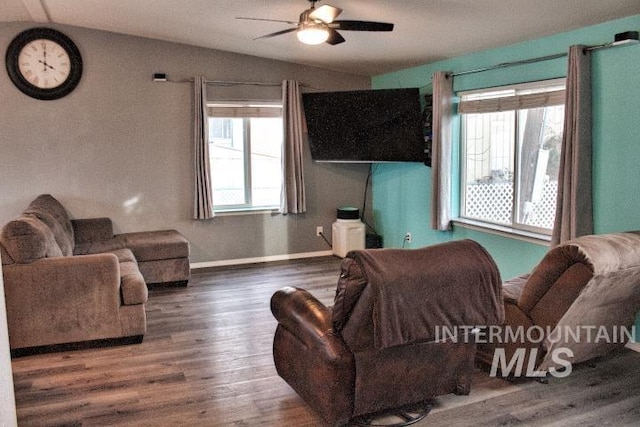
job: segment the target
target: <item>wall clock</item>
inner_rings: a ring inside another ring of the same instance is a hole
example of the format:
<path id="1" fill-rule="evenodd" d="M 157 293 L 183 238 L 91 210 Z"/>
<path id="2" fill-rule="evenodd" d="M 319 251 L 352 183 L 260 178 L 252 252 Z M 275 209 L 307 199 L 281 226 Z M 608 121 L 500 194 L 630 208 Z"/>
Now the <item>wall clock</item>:
<path id="1" fill-rule="evenodd" d="M 80 81 L 82 74 L 82 57 L 77 47 L 71 39 L 59 31 L 49 28 L 31 28 L 20 33 L 11 42 L 6 53 L 6 66 L 10 79 L 18 89 L 27 95 L 40 100 L 52 100 L 61 98 L 73 91 Z"/>

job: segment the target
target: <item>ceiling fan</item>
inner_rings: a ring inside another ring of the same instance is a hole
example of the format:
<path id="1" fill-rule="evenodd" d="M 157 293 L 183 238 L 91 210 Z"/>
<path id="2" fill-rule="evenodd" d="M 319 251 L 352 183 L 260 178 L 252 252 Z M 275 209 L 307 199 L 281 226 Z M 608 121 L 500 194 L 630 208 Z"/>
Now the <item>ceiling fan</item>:
<path id="1" fill-rule="evenodd" d="M 311 7 L 301 13 L 300 17 L 298 22 L 260 18 L 236 17 L 239 19 L 287 23 L 294 27 L 257 37 L 255 40 L 277 36 L 295 31 L 299 40 L 304 43 L 313 45 L 325 42 L 331 45 L 336 45 L 344 42 L 345 40 L 337 30 L 358 31 L 392 31 L 395 24 L 389 23 L 354 20 L 334 20 L 342 11 L 342 9 L 328 5 L 323 5 L 316 9 L 315 5 L 318 0 L 309 0 Z"/>

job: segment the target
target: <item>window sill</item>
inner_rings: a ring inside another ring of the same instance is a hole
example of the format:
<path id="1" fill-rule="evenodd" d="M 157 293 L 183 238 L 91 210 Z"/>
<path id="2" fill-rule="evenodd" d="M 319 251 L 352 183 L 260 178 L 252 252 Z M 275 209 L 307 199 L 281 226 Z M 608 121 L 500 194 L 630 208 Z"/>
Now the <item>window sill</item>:
<path id="1" fill-rule="evenodd" d="M 528 231 L 516 229 L 510 227 L 487 223 L 464 218 L 457 218 L 453 220 L 454 225 L 473 230 L 524 241 L 544 246 L 550 246 L 551 236 L 544 234 Z"/>
<path id="2" fill-rule="evenodd" d="M 279 213 L 278 208 L 237 208 L 239 209 L 234 209 L 215 211 L 215 216 L 229 216 L 252 215 L 256 215 L 265 214 L 274 215 Z"/>

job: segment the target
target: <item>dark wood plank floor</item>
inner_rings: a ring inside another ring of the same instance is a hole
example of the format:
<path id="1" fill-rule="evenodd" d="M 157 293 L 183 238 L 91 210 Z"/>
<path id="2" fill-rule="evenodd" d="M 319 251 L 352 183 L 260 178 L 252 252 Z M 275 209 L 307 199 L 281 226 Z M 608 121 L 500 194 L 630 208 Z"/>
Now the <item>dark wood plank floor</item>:
<path id="1" fill-rule="evenodd" d="M 322 426 L 320 420 L 277 375 L 272 363 L 271 346 L 276 323 L 269 310 L 269 297 L 280 286 L 291 285 L 308 289 L 322 301 L 331 305 L 339 270 L 339 260 L 334 257 L 228 268 L 194 273 L 189 288 L 153 288 L 147 307 L 148 331 L 142 344 L 35 355 L 14 359 L 13 366 L 19 426 L 84 425 L 199 426 Z M 479 370 L 475 375 L 472 393 L 468 396 L 443 396 L 437 399 L 432 413 L 416 426 L 615 426 L 640 425 L 640 354 L 627 350 L 597 363 L 596 367 L 578 366 L 568 379 L 551 379 L 549 385 L 535 382 L 511 383 L 494 378 Z"/>

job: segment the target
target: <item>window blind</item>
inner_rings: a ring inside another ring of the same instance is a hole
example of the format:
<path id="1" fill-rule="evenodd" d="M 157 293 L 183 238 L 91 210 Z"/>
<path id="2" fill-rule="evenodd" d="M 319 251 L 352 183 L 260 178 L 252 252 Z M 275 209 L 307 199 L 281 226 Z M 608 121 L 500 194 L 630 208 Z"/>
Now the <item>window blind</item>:
<path id="1" fill-rule="evenodd" d="M 462 96 L 458 106 L 458 114 L 470 114 L 487 113 L 525 109 L 531 109 L 564 104 L 565 100 L 565 89 L 552 91 L 514 95 L 481 99 L 469 99 Z"/>
<path id="2" fill-rule="evenodd" d="M 208 117 L 228 118 L 249 117 L 260 117 L 264 118 L 273 117 L 282 117 L 282 106 L 254 106 L 232 105 L 210 105 L 207 107 Z"/>

